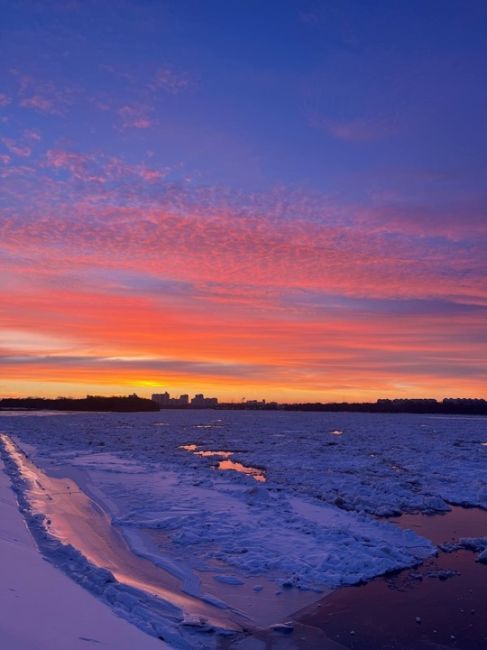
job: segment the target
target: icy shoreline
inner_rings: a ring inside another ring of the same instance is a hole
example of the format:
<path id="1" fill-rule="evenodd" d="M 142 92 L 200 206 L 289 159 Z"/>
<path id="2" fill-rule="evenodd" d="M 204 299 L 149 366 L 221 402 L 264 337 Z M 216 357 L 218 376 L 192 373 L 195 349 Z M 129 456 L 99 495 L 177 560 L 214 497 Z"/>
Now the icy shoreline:
<path id="1" fill-rule="evenodd" d="M 153 637 L 166 641 L 173 647 L 185 650 L 211 648 L 215 647 L 215 640 L 207 641 L 198 634 L 200 632 L 235 633 L 239 628 L 229 622 L 229 628 L 215 628 L 206 617 L 185 611 L 174 596 L 175 603 L 151 595 L 145 591 L 126 584 L 120 583 L 108 569 L 93 564 L 79 550 L 51 531 L 52 522 L 47 515 L 40 512 L 32 504 L 44 497 L 51 502 L 54 498 L 46 477 L 35 472 L 35 467 L 17 451 L 11 440 L 5 434 L 0 434 L 0 452 L 5 470 L 10 479 L 12 488 L 16 494 L 19 508 L 33 536 L 44 555 L 53 565 L 60 569 L 77 583 L 95 595 L 120 616 Z M 41 495 L 36 498 L 35 491 Z"/>
<path id="2" fill-rule="evenodd" d="M 13 650 L 67 650 L 82 650 L 93 645 L 120 650 L 155 650 L 169 647 L 161 641 L 149 636 L 130 624 L 52 565 L 43 558 L 26 526 L 2 460 L 0 458 L 0 573 L 2 577 L 2 605 L 0 609 L 0 644 L 2 648 Z"/>

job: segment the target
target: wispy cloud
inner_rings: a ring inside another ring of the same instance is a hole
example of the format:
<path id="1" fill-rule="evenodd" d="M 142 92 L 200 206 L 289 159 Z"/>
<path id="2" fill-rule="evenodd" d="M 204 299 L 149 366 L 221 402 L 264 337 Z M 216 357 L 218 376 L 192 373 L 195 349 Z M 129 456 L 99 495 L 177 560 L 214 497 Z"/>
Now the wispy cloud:
<path id="1" fill-rule="evenodd" d="M 118 114 L 121 121 L 121 127 L 124 129 L 132 128 L 137 129 L 147 129 L 157 124 L 157 120 L 153 116 L 153 108 L 147 105 L 134 104 L 132 105 L 125 105 L 118 109 Z"/>
<path id="2" fill-rule="evenodd" d="M 95 373 L 100 370 L 111 371 L 149 371 L 176 375 L 218 378 L 222 377 L 247 378 L 252 376 L 264 378 L 270 369 L 263 365 L 253 364 L 203 361 L 171 358 L 155 358 L 140 356 L 126 356 L 110 357 L 81 355 L 77 356 L 57 354 L 53 355 L 6 355 L 0 353 L 0 366 L 8 366 L 12 365 L 71 368 L 89 368 Z"/>
<path id="3" fill-rule="evenodd" d="M 163 90 L 172 94 L 177 94 L 185 90 L 190 86 L 189 74 L 176 70 L 173 66 L 165 65 L 158 68 L 149 87 L 152 90 Z"/>
<path id="4" fill-rule="evenodd" d="M 23 137 L 24 139 L 29 141 L 40 142 L 42 139 L 40 132 L 34 129 L 27 129 L 23 131 Z"/>
<path id="5" fill-rule="evenodd" d="M 436 240 L 433 254 L 423 228 L 409 226 L 401 231 L 399 225 L 388 221 L 388 211 L 363 212 L 363 208 L 351 205 L 342 219 L 343 207 L 292 199 L 284 193 L 249 197 L 232 196 L 212 188 L 195 191 L 164 181 L 166 171 L 140 166 L 131 166 L 119 160 L 50 149 L 44 165 L 67 170 L 73 180 L 46 178 L 45 193 L 30 194 L 44 215 L 42 219 L 13 219 L 0 225 L 3 246 L 37 250 L 42 254 L 70 256 L 74 264 L 77 256 L 89 257 L 98 264 L 115 264 L 124 269 L 153 270 L 188 282 L 197 278 L 206 282 L 248 283 L 248 277 L 257 286 L 317 289 L 353 296 L 419 298 L 444 298 L 452 293 L 452 285 L 464 296 L 485 295 L 486 265 L 480 253 L 483 242 L 478 231 L 472 240 L 467 220 L 455 240 L 445 237 Z M 137 203 L 126 208 L 127 197 L 137 196 Z M 427 222 L 431 217 L 426 206 L 421 214 Z"/>
<path id="6" fill-rule="evenodd" d="M 162 168 L 152 167 L 147 164 L 129 164 L 120 158 L 102 154 L 86 153 L 62 149 L 48 149 L 41 163 L 42 168 L 46 169 L 61 170 L 69 173 L 70 178 L 90 184 L 95 183 L 107 184 L 112 183 L 122 184 L 137 181 L 150 186 L 166 177 L 169 172 L 169 168 Z M 114 197 L 115 190 L 112 185 L 111 190 L 107 190 L 107 196 Z M 62 184 L 65 192 L 67 190 L 66 185 Z"/>
<path id="7" fill-rule="evenodd" d="M 0 142 L 6 147 L 9 152 L 18 157 L 27 158 L 31 155 L 32 151 L 30 147 L 23 145 L 19 143 L 15 140 L 11 138 L 7 138 L 3 137 L 5 138 L 0 138 Z"/>
<path id="8" fill-rule="evenodd" d="M 360 117 L 347 120 L 338 120 L 323 116 L 312 116 L 309 121 L 310 126 L 314 128 L 320 129 L 326 132 L 336 139 L 354 143 L 362 143 L 373 142 L 387 138 L 395 134 L 398 128 L 397 124 L 394 119 L 382 118 L 366 118 Z"/>
<path id="9" fill-rule="evenodd" d="M 45 166 L 57 169 L 64 169 L 69 171 L 74 178 L 84 180 L 91 180 L 99 178 L 90 173 L 90 166 L 94 160 L 94 156 L 71 151 L 67 151 L 59 149 L 51 149 L 46 152 L 45 161 Z"/>
<path id="10" fill-rule="evenodd" d="M 60 116 L 64 116 L 69 108 L 74 102 L 76 97 L 80 92 L 71 86 L 61 87 L 52 81 L 35 76 L 30 75 L 14 69 L 12 72 L 17 82 L 18 88 L 18 104 L 23 108 L 32 109 L 41 113 Z"/>

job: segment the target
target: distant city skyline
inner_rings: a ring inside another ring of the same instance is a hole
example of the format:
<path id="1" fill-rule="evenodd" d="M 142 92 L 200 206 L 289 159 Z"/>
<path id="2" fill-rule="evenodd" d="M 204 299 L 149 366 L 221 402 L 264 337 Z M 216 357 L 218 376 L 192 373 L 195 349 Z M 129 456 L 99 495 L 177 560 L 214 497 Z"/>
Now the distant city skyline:
<path id="1" fill-rule="evenodd" d="M 389 398 L 380 398 L 361 402 L 344 401 L 340 402 L 328 401 L 278 402 L 261 396 L 255 399 L 223 400 L 216 396 L 209 397 L 197 392 L 191 397 L 187 393 L 171 395 L 167 390 L 162 393 L 154 393 L 147 397 L 134 393 L 127 395 L 109 395 L 103 394 L 79 396 L 67 395 L 52 397 L 48 395 L 32 395 L 20 397 L 13 397 L 6 395 L 0 395 L 0 401 L 32 400 L 36 401 L 49 400 L 57 401 L 82 399 L 91 400 L 118 399 L 116 400 L 133 399 L 151 400 L 162 406 L 178 407 L 176 406 L 186 407 L 192 405 L 206 406 L 210 407 L 227 404 L 265 406 L 283 404 L 291 405 L 295 404 L 308 405 L 317 404 L 330 405 L 342 403 L 347 404 L 363 404 L 414 403 L 442 403 L 446 405 L 456 405 L 468 403 L 486 405 L 487 397 L 447 397 L 437 398 L 422 396 L 407 398 L 397 397 Z"/>
<path id="2" fill-rule="evenodd" d="M 487 384 L 487 128 L 487 6 L 485 2 L 355 1 L 209 2 L 164 0 L 68 1 L 0 0 L 0 286 L 0 394 L 7 396 L 160 393 L 169 385 L 174 393 L 217 395 L 220 400 L 264 399 L 285 402 L 367 401 L 390 397 L 484 397 Z"/>

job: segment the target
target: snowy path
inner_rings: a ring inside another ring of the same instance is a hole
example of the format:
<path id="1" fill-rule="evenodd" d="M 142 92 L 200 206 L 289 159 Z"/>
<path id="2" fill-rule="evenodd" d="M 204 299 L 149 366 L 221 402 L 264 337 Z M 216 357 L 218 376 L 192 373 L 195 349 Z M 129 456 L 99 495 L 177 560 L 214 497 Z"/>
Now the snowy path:
<path id="1" fill-rule="evenodd" d="M 86 650 L 93 648 L 116 650 L 159 650 L 170 647 L 158 640 L 145 634 L 116 615 L 107 607 L 42 558 L 20 513 L 3 464 L 0 459 L 0 572 L 1 578 L 0 597 L 0 647 L 5 650 Z"/>

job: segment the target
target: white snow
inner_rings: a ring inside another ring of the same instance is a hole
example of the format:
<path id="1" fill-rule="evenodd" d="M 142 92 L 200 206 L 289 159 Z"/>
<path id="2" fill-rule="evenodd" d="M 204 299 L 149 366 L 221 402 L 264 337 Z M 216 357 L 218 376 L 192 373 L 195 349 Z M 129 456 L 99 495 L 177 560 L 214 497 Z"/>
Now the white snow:
<path id="1" fill-rule="evenodd" d="M 104 513 L 68 478 L 49 477 L 24 456 L 5 434 L 0 434 L 0 441 L 7 471 L 13 481 L 13 488 L 17 492 L 21 511 L 25 516 L 36 540 L 47 557 L 75 580 L 110 605 L 128 620 L 154 636 L 167 640 L 172 646 L 186 650 L 215 647 L 215 638 L 209 643 L 202 638 L 195 638 L 194 631 L 189 635 L 183 631 L 188 613 L 193 619 L 192 628 L 196 627 L 195 621 L 200 620 L 199 631 L 221 635 L 240 630 L 242 626 L 215 610 L 214 603 L 209 607 L 205 598 L 194 598 L 183 593 L 177 581 L 151 563 L 139 558 L 128 550 L 120 533 L 112 526 Z M 220 602 L 219 607 L 226 608 L 225 604 Z"/>
<path id="2" fill-rule="evenodd" d="M 1 587 L 0 624 L 0 648 L 7 650 L 84 650 L 90 648 L 102 648 L 114 650 L 159 650 L 168 646 L 162 642 L 145 634 L 114 614 L 112 610 L 43 559 L 36 546 L 20 513 L 3 464 L 0 459 L 0 565 Z"/>
<path id="3" fill-rule="evenodd" d="M 475 538 L 470 537 L 466 538 L 460 538 L 459 542 L 458 547 L 463 548 L 474 551 L 478 553 L 477 557 L 477 561 L 484 564 L 487 564 L 487 537 L 479 537 Z"/>

